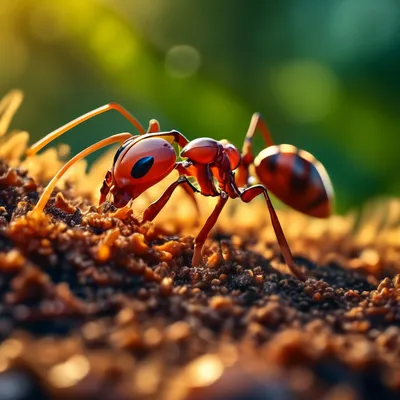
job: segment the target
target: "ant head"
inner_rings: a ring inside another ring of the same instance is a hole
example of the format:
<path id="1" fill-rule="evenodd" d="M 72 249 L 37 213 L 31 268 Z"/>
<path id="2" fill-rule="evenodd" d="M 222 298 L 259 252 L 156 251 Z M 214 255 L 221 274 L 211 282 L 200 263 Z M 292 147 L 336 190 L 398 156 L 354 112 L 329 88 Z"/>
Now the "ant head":
<path id="1" fill-rule="evenodd" d="M 118 191 L 122 191 L 126 194 L 120 202 L 115 206 L 120 207 L 126 205 L 129 200 L 137 197 L 150 187 L 156 184 L 166 177 L 175 167 L 176 161 L 176 154 L 172 145 L 166 140 L 160 137 L 149 137 L 149 135 L 143 135 L 126 141 L 118 150 L 114 158 L 113 173 L 113 181 Z"/>
<path id="2" fill-rule="evenodd" d="M 291 207 L 307 215 L 316 217 L 325 218 L 331 214 L 332 208 L 333 188 L 328 175 L 322 164 L 318 161 L 309 153 L 293 146 L 285 145 L 278 145 L 270 146 L 265 149 L 255 158 L 254 163 L 257 176 L 261 183 L 275 195 L 280 200 Z"/>

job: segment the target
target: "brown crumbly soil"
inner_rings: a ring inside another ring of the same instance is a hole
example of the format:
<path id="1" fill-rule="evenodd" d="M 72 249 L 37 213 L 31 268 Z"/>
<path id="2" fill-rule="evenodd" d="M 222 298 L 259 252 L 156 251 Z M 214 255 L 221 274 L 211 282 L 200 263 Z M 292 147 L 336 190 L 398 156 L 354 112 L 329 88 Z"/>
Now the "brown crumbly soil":
<path id="1" fill-rule="evenodd" d="M 29 214 L 42 189 L 27 173 L 0 162 L 0 398 L 9 400 L 42 399 L 255 399 L 347 399 L 400 398 L 400 274 L 399 239 L 376 248 L 353 245 L 347 234 L 309 239 L 307 226 L 293 248 L 309 248 L 314 261 L 298 255 L 296 261 L 310 277 L 303 283 L 287 273 L 274 240 L 253 234 L 232 235 L 231 228 L 221 226 L 204 248 L 204 267 L 192 268 L 193 237 L 177 233 L 173 236 L 159 225 L 147 224 L 140 226 L 132 211 L 114 209 L 110 204 L 97 209 L 84 200 L 78 209 L 71 188 L 65 189 L 50 201 L 45 216 L 33 218 Z"/>

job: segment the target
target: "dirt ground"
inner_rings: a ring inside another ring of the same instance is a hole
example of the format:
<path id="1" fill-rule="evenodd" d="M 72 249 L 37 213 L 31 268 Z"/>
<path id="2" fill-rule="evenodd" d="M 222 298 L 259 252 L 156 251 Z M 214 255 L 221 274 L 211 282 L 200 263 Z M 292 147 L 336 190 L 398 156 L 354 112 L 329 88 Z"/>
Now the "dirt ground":
<path id="1" fill-rule="evenodd" d="M 258 231 L 259 237 L 249 228 L 232 234 L 232 215 L 221 223 L 204 250 L 204 267 L 192 268 L 193 237 L 164 231 L 162 223 L 139 225 L 132 211 L 116 210 L 109 204 L 98 209 L 82 198 L 78 209 L 71 187 L 67 187 L 48 203 L 47 216 L 33 217 L 28 214 L 42 189 L 26 171 L 9 167 L 3 161 L 0 165 L 0 340 L 0 393 L 7 393 L 6 399 L 129 399 L 133 398 L 190 399 L 293 399 L 325 399 L 398 398 L 400 387 L 400 274 L 399 244 L 389 240 L 397 231 L 372 244 L 366 245 L 345 233 L 326 232 L 319 237 L 306 229 L 290 241 L 307 255 L 307 245 L 314 261 L 294 250 L 297 264 L 310 276 L 306 282 L 299 281 L 288 273 L 269 231 Z M 292 216 L 292 225 L 301 221 Z M 285 224 L 290 227 L 290 217 Z"/>

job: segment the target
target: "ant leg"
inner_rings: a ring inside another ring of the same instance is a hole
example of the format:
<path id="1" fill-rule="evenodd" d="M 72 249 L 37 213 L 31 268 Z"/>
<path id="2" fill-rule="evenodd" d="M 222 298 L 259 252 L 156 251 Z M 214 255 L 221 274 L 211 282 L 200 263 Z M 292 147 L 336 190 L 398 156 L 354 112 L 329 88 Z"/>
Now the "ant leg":
<path id="1" fill-rule="evenodd" d="M 98 115 L 106 112 L 112 110 L 118 111 L 121 114 L 138 130 L 139 134 L 145 134 L 145 130 L 135 117 L 132 115 L 124 108 L 120 105 L 116 103 L 109 103 L 91 111 L 71 121 L 50 133 L 31 146 L 26 153 L 29 157 L 30 156 L 34 155 L 49 143 L 66 132 L 78 125 Z"/>
<path id="2" fill-rule="evenodd" d="M 6 133 L 8 129 L 12 119 L 15 113 L 19 107 L 23 99 L 23 93 L 19 90 L 11 90 L 0 102 L 0 136 L 2 136 Z"/>
<path id="3" fill-rule="evenodd" d="M 261 134 L 265 143 L 266 147 L 272 146 L 274 144 L 269 130 L 262 116 L 258 113 L 254 113 L 252 116 L 249 127 L 244 140 L 242 149 L 241 162 L 237 170 L 236 177 L 236 182 L 239 187 L 249 187 L 249 165 L 253 163 L 254 157 L 252 146 L 252 142 L 255 132 L 258 130 Z"/>
<path id="4" fill-rule="evenodd" d="M 32 211 L 32 214 L 37 214 L 42 213 L 51 195 L 54 188 L 59 180 L 71 166 L 88 155 L 104 147 L 117 142 L 121 144 L 126 140 L 132 137 L 132 135 L 128 133 L 121 133 L 109 137 L 98 142 L 90 146 L 79 153 L 69 160 L 57 173 L 52 179 L 46 187 L 41 196 L 38 202 Z"/>
<path id="5" fill-rule="evenodd" d="M 99 205 L 103 204 L 105 201 L 110 191 L 110 190 L 112 183 L 112 173 L 110 169 L 109 171 L 107 171 L 106 175 L 101 188 L 100 191 L 100 196 Z"/>
<path id="6" fill-rule="evenodd" d="M 182 184 L 181 188 L 182 187 L 186 193 L 190 198 L 196 210 L 197 215 L 199 216 L 200 214 L 200 209 L 199 205 L 195 196 L 195 192 L 190 184 L 186 181 Z"/>
<path id="7" fill-rule="evenodd" d="M 294 262 L 292 254 L 289 246 L 286 239 L 277 215 L 275 211 L 269 196 L 267 190 L 264 186 L 260 185 L 256 185 L 246 189 L 242 191 L 241 197 L 242 201 L 247 203 L 251 201 L 260 194 L 263 194 L 268 207 L 271 219 L 272 224 L 276 235 L 280 248 L 285 261 L 292 273 L 300 280 L 305 281 L 306 277 L 305 275 Z"/>
<path id="8" fill-rule="evenodd" d="M 180 132 L 176 131 L 172 131 L 166 135 L 162 132 L 162 136 L 170 136 L 173 141 L 177 143 L 180 147 L 184 147 L 189 142 Z M 194 193 L 193 189 L 186 180 L 182 185 L 182 187 L 191 199 L 195 207 L 198 215 L 200 214 L 200 210 L 196 199 Z M 154 119 L 151 119 L 149 125 L 148 133 L 153 133 L 160 134 L 160 125 L 158 121 Z M 154 135 L 157 136 L 159 135 Z"/>
<path id="9" fill-rule="evenodd" d="M 262 136 L 266 146 L 267 147 L 274 145 L 271 134 L 262 116 L 258 113 L 253 113 L 250 124 L 247 132 L 245 138 L 242 150 L 243 155 L 246 156 L 252 153 L 252 140 L 256 131 L 259 130 Z"/>
<path id="10" fill-rule="evenodd" d="M 159 213 L 166 204 L 170 198 L 175 189 L 180 185 L 186 185 L 187 181 L 186 177 L 180 176 L 176 181 L 172 183 L 158 199 L 149 205 L 143 214 L 142 220 L 141 222 L 143 223 L 147 221 L 152 221 Z"/>
<path id="11" fill-rule="evenodd" d="M 192 266 L 199 266 L 201 261 L 201 255 L 203 246 L 207 238 L 209 233 L 215 224 L 221 212 L 229 197 L 226 192 L 221 192 L 218 202 L 212 213 L 207 220 L 205 224 L 195 239 L 194 252 L 192 260 Z"/>

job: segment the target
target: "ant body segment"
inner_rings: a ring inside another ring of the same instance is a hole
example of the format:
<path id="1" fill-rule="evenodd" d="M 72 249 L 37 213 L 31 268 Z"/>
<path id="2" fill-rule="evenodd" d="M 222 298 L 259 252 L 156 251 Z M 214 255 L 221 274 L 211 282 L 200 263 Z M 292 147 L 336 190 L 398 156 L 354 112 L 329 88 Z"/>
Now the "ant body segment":
<path id="1" fill-rule="evenodd" d="M 233 145 L 225 140 L 218 141 L 210 138 L 198 138 L 190 142 L 177 130 L 161 132 L 159 123 L 155 120 L 151 120 L 147 132 L 142 126 L 128 111 L 118 104 L 110 103 L 77 118 L 47 135 L 28 149 L 27 154 L 33 155 L 53 140 L 77 125 L 97 115 L 110 110 L 116 110 L 132 123 L 140 134 L 135 137 L 129 133 L 120 133 L 99 141 L 82 151 L 65 164 L 46 187 L 32 213 L 42 213 L 57 182 L 70 166 L 94 151 L 114 143 L 120 143 L 120 148 L 116 151 L 112 168 L 107 172 L 101 190 L 100 205 L 106 200 L 107 196 L 112 195 L 112 203 L 118 208 L 123 207 L 142 193 L 162 180 L 175 169 L 179 174 L 179 178 L 170 185 L 161 196 L 144 211 L 142 222 L 153 220 L 166 204 L 176 188 L 180 185 L 195 200 L 194 193 L 199 192 L 205 196 L 218 197 L 218 203 L 195 239 L 192 263 L 195 267 L 201 263 L 201 251 L 207 237 L 229 198 L 238 198 L 247 203 L 262 193 L 267 204 L 273 226 L 284 260 L 294 275 L 304 280 L 305 276 L 295 263 L 278 218 L 270 199 L 268 190 L 289 206 L 307 215 L 323 218 L 330 216 L 333 192 L 329 178 L 323 166 L 310 154 L 291 145 L 274 145 L 268 129 L 260 114 L 254 113 L 243 144 L 242 153 Z M 259 130 L 267 147 L 254 158 L 252 148 L 253 136 Z M 177 161 L 177 155 L 173 146 L 174 142 L 183 150 L 179 153 L 183 161 Z M 252 177 L 250 173 L 250 166 L 254 166 L 256 176 Z M 261 183 L 252 186 L 254 179 Z M 191 183 L 192 179 L 197 183 L 196 187 Z"/>

